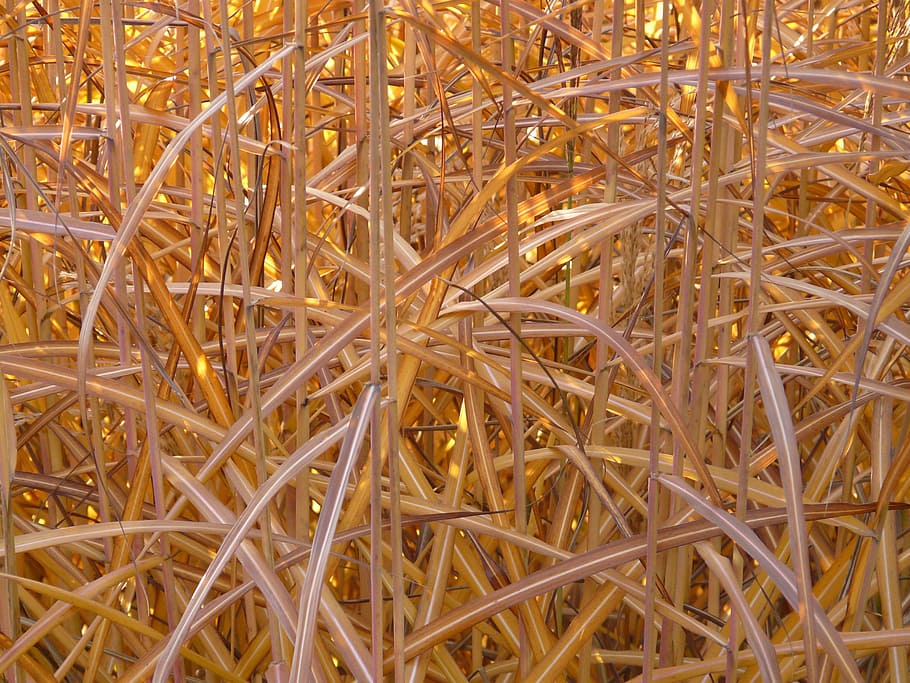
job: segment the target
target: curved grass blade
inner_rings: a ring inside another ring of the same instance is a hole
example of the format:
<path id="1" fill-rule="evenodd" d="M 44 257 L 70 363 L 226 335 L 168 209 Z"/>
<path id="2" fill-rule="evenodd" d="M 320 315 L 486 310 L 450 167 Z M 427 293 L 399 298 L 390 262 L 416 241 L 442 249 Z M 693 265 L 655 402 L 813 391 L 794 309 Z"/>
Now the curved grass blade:
<path id="1" fill-rule="evenodd" d="M 749 526 L 729 513 L 711 505 L 700 496 L 683 480 L 674 476 L 661 475 L 657 480 L 665 487 L 681 496 L 697 513 L 717 526 L 725 535 L 738 544 L 758 562 L 793 608 L 799 610 L 802 598 L 796 577 L 761 541 Z M 846 680 L 858 683 L 863 679 L 852 656 L 814 595 L 810 592 L 805 600 L 806 618 L 813 620 L 818 627 L 820 642 Z"/>
<path id="2" fill-rule="evenodd" d="M 349 426 L 339 452 L 338 460 L 333 470 L 315 533 L 310 561 L 305 581 L 300 594 L 297 631 L 291 670 L 291 680 L 302 680 L 311 667 L 313 643 L 320 595 L 322 591 L 324 573 L 344 500 L 346 484 L 354 467 L 375 406 L 380 394 L 381 386 L 375 383 L 367 383 L 351 414 Z M 360 680 L 369 675 L 368 658 L 355 669 Z M 375 544 L 380 539 L 372 539 Z"/>
<path id="3" fill-rule="evenodd" d="M 152 683 L 164 683 L 171 669 L 180 647 L 190 628 L 215 579 L 241 547 L 249 532 L 263 511 L 278 492 L 313 460 L 343 436 L 348 424 L 346 420 L 321 433 L 292 454 L 260 488 L 242 514 L 238 517 L 230 534 L 223 540 L 218 552 L 206 570 L 185 610 L 181 620 L 170 636 L 167 646 L 157 664 Z M 171 475 L 179 477 L 186 481 L 185 494 L 192 485 L 186 480 L 191 478 L 188 473 L 181 473 L 169 459 L 164 459 L 163 463 Z M 293 634 L 297 627 L 295 622 L 288 631 L 289 635 Z"/>
<path id="4" fill-rule="evenodd" d="M 803 626 L 808 658 L 814 658 L 816 641 L 814 620 L 809 605 L 812 595 L 811 559 L 808 546 L 808 529 L 806 525 L 803 501 L 803 486 L 801 461 L 786 395 L 780 378 L 775 371 L 774 360 L 765 339 L 756 335 L 750 338 L 756 361 L 756 371 L 765 410 L 777 450 L 785 497 L 785 502 L 788 513 L 789 533 L 799 599 L 798 609 Z M 814 663 L 808 667 L 810 671 L 817 671 Z"/>

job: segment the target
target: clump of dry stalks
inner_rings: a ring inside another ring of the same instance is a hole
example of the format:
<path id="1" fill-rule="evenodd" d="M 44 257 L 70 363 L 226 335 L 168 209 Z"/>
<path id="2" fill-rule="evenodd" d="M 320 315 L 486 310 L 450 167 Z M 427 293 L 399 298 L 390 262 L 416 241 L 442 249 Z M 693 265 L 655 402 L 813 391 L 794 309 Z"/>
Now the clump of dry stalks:
<path id="1" fill-rule="evenodd" d="M 0 324 L 1 673 L 15 681 L 453 681 L 910 680 L 906 524 L 910 465 L 907 301 L 910 9 L 900 2 L 496 2 L 167 3 L 70 3 L 7 3 L 0 43 L 0 169 L 2 173 Z"/>

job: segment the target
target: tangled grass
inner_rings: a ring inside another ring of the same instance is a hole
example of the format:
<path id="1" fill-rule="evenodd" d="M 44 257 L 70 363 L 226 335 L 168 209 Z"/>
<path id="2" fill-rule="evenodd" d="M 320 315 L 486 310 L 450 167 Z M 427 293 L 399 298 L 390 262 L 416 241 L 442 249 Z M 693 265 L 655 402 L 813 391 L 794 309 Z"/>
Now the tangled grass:
<path id="1" fill-rule="evenodd" d="M 910 478 L 909 277 L 908 4 L 899 2 L 519 2 L 363 2 L 7 3 L 0 52 L 1 279 L 0 286 L 0 496 L 3 564 L 0 576 L 0 673 L 14 681 L 456 681 L 909 680 L 907 511 Z"/>

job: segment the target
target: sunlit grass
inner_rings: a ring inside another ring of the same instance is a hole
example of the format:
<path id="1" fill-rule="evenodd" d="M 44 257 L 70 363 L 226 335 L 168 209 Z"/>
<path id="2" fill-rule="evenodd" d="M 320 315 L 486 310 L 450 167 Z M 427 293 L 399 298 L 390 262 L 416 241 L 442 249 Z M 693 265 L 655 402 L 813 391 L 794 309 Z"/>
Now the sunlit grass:
<path id="1" fill-rule="evenodd" d="M 910 176 L 906 70 L 910 15 L 902 3 L 582 3 L 505 2 L 391 4 L 380 14 L 363 2 L 9 5 L 0 46 L 0 266 L 0 518 L 0 672 L 10 680 L 345 681 L 910 680 L 905 506 L 910 500 L 908 267 Z"/>

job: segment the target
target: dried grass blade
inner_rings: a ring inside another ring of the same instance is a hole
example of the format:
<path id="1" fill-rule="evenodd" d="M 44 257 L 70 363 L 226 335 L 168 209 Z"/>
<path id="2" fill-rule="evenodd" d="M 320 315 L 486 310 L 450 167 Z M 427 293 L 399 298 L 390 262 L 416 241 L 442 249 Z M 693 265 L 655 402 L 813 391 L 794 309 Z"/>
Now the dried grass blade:
<path id="1" fill-rule="evenodd" d="M 876 559 L 877 588 L 880 595 L 883 625 L 889 629 L 902 627 L 902 598 L 898 540 L 896 515 L 884 515 L 879 526 L 879 540 Z M 871 453 L 872 461 L 871 474 L 873 495 L 879 494 L 892 455 L 893 443 L 893 401 L 882 398 L 875 401 L 873 408 L 872 426 L 873 431 Z M 907 647 L 894 647 L 889 650 L 888 657 L 891 678 L 897 683 L 907 683 L 909 676 Z"/>
<path id="2" fill-rule="evenodd" d="M 257 491 L 244 511 L 235 521 L 231 532 L 226 536 L 214 558 L 197 586 L 180 622 L 174 630 L 157 664 L 153 678 L 154 683 L 163 683 L 170 671 L 182 641 L 191 628 L 194 619 L 216 578 L 237 552 L 243 552 L 243 543 L 262 512 L 281 489 L 314 459 L 340 439 L 348 425 L 348 420 L 340 423 L 316 436 L 291 455 Z M 216 508 L 216 503 L 192 475 L 170 458 L 163 458 L 162 462 L 178 489 L 198 504 Z M 288 625 L 286 613 L 292 610 L 281 610 L 282 624 L 290 635 L 296 631 L 296 623 Z M 269 569 L 263 567 L 261 573 L 271 573 Z M 256 569 L 250 568 L 251 573 Z"/>
<path id="3" fill-rule="evenodd" d="M 714 574 L 719 579 L 734 607 L 735 614 L 745 627 L 748 639 L 762 673 L 763 680 L 772 683 L 782 682 L 782 677 L 772 644 L 757 621 L 742 590 L 740 583 L 729 561 L 721 555 L 709 543 L 701 542 L 694 546 Z"/>
<path id="4" fill-rule="evenodd" d="M 223 93 L 211 101 L 209 106 L 171 140 L 143 185 L 128 208 L 115 238 L 111 243 L 110 256 L 105 262 L 83 316 L 79 339 L 80 358 L 86 358 L 90 341 L 94 332 L 94 323 L 100 309 L 102 300 L 115 271 L 120 265 L 127 252 L 130 242 L 138 231 L 148 210 L 175 163 L 184 152 L 193 135 L 211 118 L 219 113 L 226 103 L 227 95 Z M 238 91 L 251 87 L 260 78 L 271 69 L 271 64 L 284 58 L 297 50 L 295 45 L 286 45 L 273 54 L 268 61 L 252 69 L 237 81 L 234 89 Z M 79 392 L 84 394 L 85 380 L 83 372 L 80 377 Z"/>
<path id="5" fill-rule="evenodd" d="M 69 610 L 74 609 L 75 605 L 71 601 L 58 600 L 37 619 L 0 657 L 0 675 L 3 675 L 9 666 L 36 645 L 65 618 Z M 164 558 L 153 557 L 138 561 L 135 565 L 123 566 L 79 588 L 76 593 L 84 599 L 90 600 L 121 582 L 131 580 L 138 571 L 145 572 L 162 563 Z"/>
<path id="6" fill-rule="evenodd" d="M 141 623 L 120 610 L 85 596 L 83 590 L 71 591 L 54 586 L 47 583 L 18 576 L 3 574 L 2 578 L 15 581 L 33 592 L 61 602 L 67 603 L 73 607 L 97 616 L 112 624 L 131 630 L 144 637 L 156 640 L 163 639 L 164 635 L 150 626 Z M 243 683 L 237 676 L 189 648 L 181 648 L 180 653 L 190 661 L 219 676 L 222 680 Z M 110 588 L 111 581 L 105 581 L 105 586 Z"/>
<path id="7" fill-rule="evenodd" d="M 381 385 L 369 382 L 365 387 L 353 409 L 337 461 L 332 473 L 314 537 L 310 561 L 305 581 L 300 594 L 297 631 L 291 670 L 291 680 L 302 680 L 311 667 L 313 640 L 324 572 L 345 497 L 346 486 L 357 460 L 373 409 L 381 391 Z M 357 670 L 358 677 L 367 680 L 369 675 L 368 657 Z M 373 539 L 374 543 L 382 541 Z"/>
<path id="8" fill-rule="evenodd" d="M 645 537 L 640 534 L 634 537 L 613 542 L 537 571 L 504 587 L 471 600 L 451 610 L 426 626 L 412 632 L 407 640 L 404 656 L 409 659 L 470 626 L 541 594 L 572 582 L 588 578 L 606 569 L 614 568 L 642 558 L 646 551 Z M 680 479 L 661 475 L 660 481 L 671 488 L 681 490 L 690 502 L 697 503 L 699 512 L 707 520 L 682 524 L 658 530 L 658 552 L 707 540 L 724 534 L 738 541 L 742 539 L 755 547 L 755 554 L 771 555 L 773 574 L 790 587 L 788 591 L 796 604 L 796 588 L 788 569 L 762 545 L 752 528 L 782 524 L 786 522 L 786 510 L 766 509 L 748 511 L 745 523 L 711 505 Z M 856 506 L 824 506 L 811 516 L 818 519 L 871 511 L 872 505 Z M 392 661 L 387 658 L 384 663 L 384 672 L 391 670 Z"/>
<path id="9" fill-rule="evenodd" d="M 897 274 L 903 263 L 910 240 L 910 224 L 909 222 L 894 244 L 884 269 L 881 274 L 869 307 L 861 344 L 857 351 L 854 372 L 855 373 L 853 397 L 854 402 L 857 397 L 860 380 L 863 374 L 864 363 L 877 323 L 886 316 L 890 314 L 906 301 L 906 290 L 894 293 L 898 295 L 891 297 L 892 305 L 883 311 L 883 305 L 891 290 L 891 286 Z M 900 302 L 899 306 L 894 304 Z"/>
<path id="10" fill-rule="evenodd" d="M 811 561 L 803 501 L 803 486 L 801 461 L 788 402 L 781 379 L 775 370 L 774 361 L 767 343 L 763 337 L 756 335 L 750 339 L 756 362 L 756 371 L 765 410 L 777 450 L 788 517 L 791 549 L 799 597 L 799 612 L 807 648 L 807 658 L 814 660 L 816 639 L 813 619 L 809 604 L 812 593 Z M 809 667 L 809 671 L 817 671 L 813 662 Z"/>
<path id="11" fill-rule="evenodd" d="M 59 157 L 61 169 L 64 165 L 64 161 L 68 156 L 72 144 L 76 110 L 79 102 L 78 94 L 80 89 L 82 72 L 85 66 L 86 49 L 91 31 L 91 23 L 90 19 L 94 4 L 93 0 L 81 0 L 79 8 L 79 16 L 83 19 L 77 23 L 78 30 L 76 44 L 73 51 L 73 71 L 68 85 L 62 113 L 63 127 L 61 137 Z M 59 179 L 59 188 L 63 186 L 64 176 L 61 172 Z"/>
<path id="12" fill-rule="evenodd" d="M 580 328 L 603 340 L 617 352 L 642 383 L 668 423 L 675 438 L 679 439 L 702 483 L 713 500 L 720 506 L 722 498 L 678 406 L 670 399 L 659 380 L 635 347 L 613 328 L 602 324 L 598 320 L 556 303 L 527 298 L 504 298 L 490 300 L 483 303 L 467 302 L 451 306 L 447 311 L 466 310 L 485 310 L 489 308 L 498 311 L 510 312 L 514 311 L 542 313 L 564 319 L 575 324 Z"/>
<path id="13" fill-rule="evenodd" d="M 4 374 L 0 371 L 0 517 L 2 521 L 3 543 L 5 553 L 3 564 L 5 574 L 11 575 L 16 573 L 14 509 L 12 491 L 14 474 L 17 467 L 18 447 L 11 399 Z M 4 578 L 0 582 L 0 624 L 7 635 L 14 640 L 18 637 L 20 620 L 19 602 L 16 584 Z"/>
<path id="14" fill-rule="evenodd" d="M 721 531 L 758 561 L 763 570 L 769 575 L 777 588 L 794 609 L 800 609 L 801 596 L 793 572 L 768 549 L 748 525 L 725 511 L 711 505 L 699 495 L 683 480 L 677 477 L 664 475 L 659 477 L 659 482 L 681 497 L 700 515 L 717 526 Z M 819 640 L 843 676 L 848 680 L 858 683 L 863 680 L 855 661 L 811 590 L 806 599 L 807 618 L 814 620 L 819 629 Z"/>

